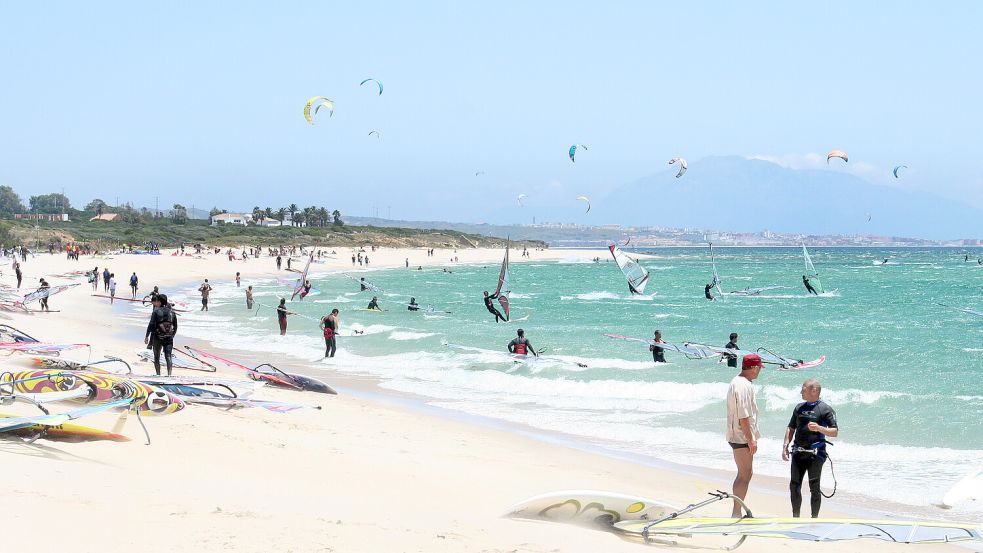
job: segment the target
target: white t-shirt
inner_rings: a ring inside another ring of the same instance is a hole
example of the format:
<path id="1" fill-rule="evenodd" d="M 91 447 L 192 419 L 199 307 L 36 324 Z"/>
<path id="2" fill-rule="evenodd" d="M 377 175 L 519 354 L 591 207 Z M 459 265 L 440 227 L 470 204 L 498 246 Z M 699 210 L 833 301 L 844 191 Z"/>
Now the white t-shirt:
<path id="1" fill-rule="evenodd" d="M 755 440 L 760 439 L 760 433 L 758 429 L 757 417 L 758 413 L 755 390 L 750 380 L 738 374 L 730 383 L 727 395 L 727 428 L 726 437 L 728 442 L 742 444 L 749 443 L 738 421 L 744 418 L 749 418 L 750 428 Z"/>
<path id="2" fill-rule="evenodd" d="M 116 281 L 114 277 L 112 277 L 111 279 L 110 277 L 109 286 L 111 291 L 115 291 L 116 287 Z"/>

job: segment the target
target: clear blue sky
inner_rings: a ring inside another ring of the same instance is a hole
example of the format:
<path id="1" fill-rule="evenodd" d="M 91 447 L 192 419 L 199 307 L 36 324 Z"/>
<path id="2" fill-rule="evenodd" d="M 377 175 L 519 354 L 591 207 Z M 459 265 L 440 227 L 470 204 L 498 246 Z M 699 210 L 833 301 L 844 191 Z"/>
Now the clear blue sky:
<path id="1" fill-rule="evenodd" d="M 154 203 L 239 208 L 318 204 L 352 214 L 388 213 L 400 218 L 514 222 L 514 196 L 526 192 L 529 206 L 571 202 L 554 217 L 569 220 L 581 209 L 571 199 L 579 194 L 602 196 L 610 188 L 666 169 L 666 160 L 679 154 L 693 161 L 712 154 L 796 158 L 837 148 L 851 153 L 850 167 L 873 182 L 955 197 L 983 208 L 983 164 L 981 160 L 981 3 L 847 2 L 612 2 L 561 2 L 337 2 L 198 2 L 174 3 L 6 2 L 0 9 L 0 184 L 12 185 L 22 196 L 64 190 L 77 205 L 96 197 L 150 206 Z M 335 115 L 308 126 L 301 113 L 305 100 L 318 93 L 335 99 Z M 565 154 L 572 142 L 590 147 L 573 165 Z M 382 97 L 358 83 L 371 76 L 386 84 Z M 902 180 L 887 178 L 891 167 L 902 162 L 912 168 Z M 375 128 L 383 139 L 366 135 Z"/>

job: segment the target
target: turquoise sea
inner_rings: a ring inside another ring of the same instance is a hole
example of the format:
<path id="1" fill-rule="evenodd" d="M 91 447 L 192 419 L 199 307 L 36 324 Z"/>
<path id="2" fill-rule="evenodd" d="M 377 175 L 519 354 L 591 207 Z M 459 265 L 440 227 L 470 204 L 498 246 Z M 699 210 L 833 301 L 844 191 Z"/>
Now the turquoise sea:
<path id="1" fill-rule="evenodd" d="M 517 262 L 512 263 L 512 317 L 527 320 L 497 325 L 481 303 L 482 290 L 495 290 L 499 265 L 451 265 L 423 269 L 350 270 L 385 290 L 377 294 L 385 313 L 361 312 L 372 296 L 343 274 L 323 274 L 314 278 L 315 294 L 289 308 L 316 318 L 340 308 L 343 330 L 364 330 L 365 336 L 341 339 L 337 358 L 322 363 L 323 341 L 314 321 L 292 316 L 287 337 L 279 337 L 273 309 L 245 310 L 244 287 L 216 285 L 210 314 L 189 313 L 182 318 L 182 335 L 209 340 L 219 347 L 271 354 L 293 367 L 310 366 L 330 382 L 331 370 L 378 377 L 383 388 L 421 396 L 432 405 L 566 434 L 595 445 L 671 462 L 731 470 L 733 458 L 723 436 L 726 388 L 735 371 L 714 360 L 690 360 L 667 351 L 667 364 L 654 365 L 646 345 L 609 339 L 604 332 L 648 338 L 659 328 L 668 342 L 690 341 L 722 346 L 735 331 L 744 350 L 764 347 L 792 358 L 813 359 L 825 354 L 829 360 L 819 368 L 801 371 L 763 370 L 757 384 L 763 438 L 755 472 L 785 477 L 788 468 L 780 459 L 781 438 L 805 377 L 822 379 L 824 400 L 836 409 L 842 431 L 831 450 L 841 493 L 922 506 L 937 502 L 948 488 L 972 468 L 983 466 L 983 317 L 953 309 L 957 306 L 983 312 L 983 267 L 975 262 L 982 252 L 948 249 L 810 249 L 828 293 L 810 297 L 800 282 L 804 273 L 801 248 L 714 248 L 724 290 L 782 285 L 757 297 L 727 297 L 711 302 L 703 298 L 703 286 L 712 279 L 708 252 L 700 247 L 634 251 L 651 274 L 646 296 L 631 296 L 618 268 L 606 250 L 597 250 L 601 263 L 574 260 Z M 499 353 L 521 325 L 536 348 L 546 348 L 549 360 L 517 364 Z M 253 283 L 258 301 L 271 306 L 290 289 L 275 279 Z M 452 313 L 409 312 L 405 307 L 410 297 Z M 188 288 L 186 301 L 194 307 L 196 295 Z"/>

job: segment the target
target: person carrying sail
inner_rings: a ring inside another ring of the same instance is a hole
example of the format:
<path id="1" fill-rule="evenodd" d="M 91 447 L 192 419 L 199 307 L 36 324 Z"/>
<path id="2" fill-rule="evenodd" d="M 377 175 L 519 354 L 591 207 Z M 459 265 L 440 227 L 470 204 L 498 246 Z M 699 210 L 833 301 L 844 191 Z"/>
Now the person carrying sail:
<path id="1" fill-rule="evenodd" d="M 712 294 L 711 291 L 713 287 L 713 283 L 710 283 L 705 285 L 705 295 L 706 299 L 711 300 L 711 301 L 715 299 Z"/>
<path id="2" fill-rule="evenodd" d="M 499 320 L 507 322 L 507 319 L 497 310 L 492 301 L 500 295 L 497 293 L 490 295 L 488 291 L 484 291 L 484 298 L 483 300 L 486 308 L 491 314 L 495 315 L 495 322 L 498 324 Z"/>
<path id="3" fill-rule="evenodd" d="M 818 293 L 812 285 L 811 285 L 809 277 L 803 274 L 802 279 L 803 279 L 803 283 L 809 293 L 816 295 L 818 295 Z"/>
<path id="4" fill-rule="evenodd" d="M 804 381 L 799 392 L 804 401 L 795 407 L 785 433 L 781 460 L 791 463 L 790 493 L 793 517 L 799 518 L 802 500 L 801 491 L 803 476 L 808 475 L 811 513 L 812 518 L 818 518 L 822 499 L 820 483 L 823 465 L 827 459 L 826 448 L 826 438 L 839 436 L 835 411 L 820 399 L 822 387 L 819 380 L 810 378 Z"/>
<path id="5" fill-rule="evenodd" d="M 524 330 L 520 328 L 517 331 L 517 337 L 510 341 L 507 347 L 510 353 L 518 355 L 526 355 L 531 353 L 538 358 L 538 353 L 532 345 L 530 341 L 524 336 Z"/>
<path id="6" fill-rule="evenodd" d="M 650 345 L 649 349 L 652 353 L 653 357 L 653 361 L 657 363 L 665 363 L 664 349 L 655 344 L 661 343 L 665 343 L 662 338 L 662 334 L 660 330 L 655 330 L 654 337 L 654 344 Z"/>

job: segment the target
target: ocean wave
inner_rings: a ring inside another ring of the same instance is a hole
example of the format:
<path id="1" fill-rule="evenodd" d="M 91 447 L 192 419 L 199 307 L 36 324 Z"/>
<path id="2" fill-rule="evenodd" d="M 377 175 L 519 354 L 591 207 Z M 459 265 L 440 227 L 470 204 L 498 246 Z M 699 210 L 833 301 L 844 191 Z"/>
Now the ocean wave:
<path id="1" fill-rule="evenodd" d="M 597 291 L 593 292 L 585 293 L 572 296 L 561 296 L 560 299 L 566 301 L 576 299 L 589 301 L 607 299 L 621 299 L 621 296 L 618 295 L 611 292 L 603 291 Z"/>
<path id="2" fill-rule="evenodd" d="M 418 332 L 402 331 L 392 331 L 390 334 L 389 339 L 401 341 L 417 340 L 437 335 L 437 333 Z"/>

